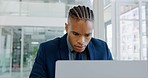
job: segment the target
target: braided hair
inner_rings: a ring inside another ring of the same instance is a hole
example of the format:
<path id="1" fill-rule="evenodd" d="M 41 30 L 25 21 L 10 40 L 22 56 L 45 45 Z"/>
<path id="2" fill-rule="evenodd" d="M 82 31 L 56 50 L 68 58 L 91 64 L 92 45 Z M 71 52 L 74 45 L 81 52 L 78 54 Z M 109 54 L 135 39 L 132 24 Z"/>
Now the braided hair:
<path id="1" fill-rule="evenodd" d="M 79 6 L 81 5 L 77 6 L 76 6 L 70 9 L 69 12 L 68 17 L 71 16 L 69 17 L 76 18 L 78 20 L 83 20 L 88 21 L 86 20 L 93 21 L 94 20 L 94 16 L 93 12 L 90 8 L 85 6 Z"/>

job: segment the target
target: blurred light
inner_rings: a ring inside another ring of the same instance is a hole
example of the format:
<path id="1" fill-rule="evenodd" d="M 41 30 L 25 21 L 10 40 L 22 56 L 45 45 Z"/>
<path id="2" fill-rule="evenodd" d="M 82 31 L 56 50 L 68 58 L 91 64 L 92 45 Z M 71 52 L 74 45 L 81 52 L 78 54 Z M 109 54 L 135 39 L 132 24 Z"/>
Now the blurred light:
<path id="1" fill-rule="evenodd" d="M 31 44 L 39 44 L 39 42 L 31 42 Z"/>
<path id="2" fill-rule="evenodd" d="M 65 35 L 67 33 L 65 29 L 64 32 Z"/>

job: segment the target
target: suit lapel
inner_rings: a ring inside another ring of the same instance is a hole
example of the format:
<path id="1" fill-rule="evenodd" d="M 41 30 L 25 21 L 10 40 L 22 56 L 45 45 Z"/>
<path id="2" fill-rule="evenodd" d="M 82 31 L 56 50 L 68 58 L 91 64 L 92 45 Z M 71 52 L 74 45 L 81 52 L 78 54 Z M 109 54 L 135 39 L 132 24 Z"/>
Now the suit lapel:
<path id="1" fill-rule="evenodd" d="M 95 50 L 93 45 L 91 41 L 90 41 L 88 45 L 88 49 L 90 58 L 90 60 L 95 60 Z"/>
<path id="2" fill-rule="evenodd" d="M 61 60 L 69 60 L 69 54 L 66 38 L 67 40 L 67 34 L 66 34 L 61 38 L 60 43 L 60 54 Z"/>

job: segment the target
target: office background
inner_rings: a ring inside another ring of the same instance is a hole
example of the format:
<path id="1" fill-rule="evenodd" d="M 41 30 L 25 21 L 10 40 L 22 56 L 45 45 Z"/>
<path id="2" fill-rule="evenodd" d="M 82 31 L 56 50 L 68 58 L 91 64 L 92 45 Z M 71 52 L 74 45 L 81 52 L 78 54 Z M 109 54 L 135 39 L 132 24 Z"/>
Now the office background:
<path id="1" fill-rule="evenodd" d="M 148 60 L 148 44 L 147 46 L 148 40 L 148 0 L 0 0 L 0 78 L 28 78 L 30 72 L 33 64 L 36 53 L 40 43 L 50 40 L 56 37 L 61 37 L 65 32 L 64 25 L 67 20 L 67 14 L 69 9 L 75 5 L 85 5 L 89 7 L 94 10 L 95 17 L 93 37 L 99 38 L 107 42 L 111 51 L 113 55 L 114 60 L 123 60 L 127 61 L 142 60 Z"/>

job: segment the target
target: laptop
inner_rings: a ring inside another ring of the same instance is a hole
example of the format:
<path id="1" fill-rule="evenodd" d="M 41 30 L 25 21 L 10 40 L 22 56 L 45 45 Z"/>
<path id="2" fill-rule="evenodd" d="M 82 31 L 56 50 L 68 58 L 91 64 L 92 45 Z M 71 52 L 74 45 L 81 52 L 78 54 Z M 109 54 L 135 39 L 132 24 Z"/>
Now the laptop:
<path id="1" fill-rule="evenodd" d="M 60 60 L 56 62 L 55 78 L 148 78 L 148 61 L 97 61 L 99 60 L 89 61 L 91 60 L 87 61 L 83 60 L 79 61 L 73 60 L 74 61 L 70 60 Z"/>

